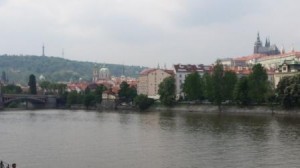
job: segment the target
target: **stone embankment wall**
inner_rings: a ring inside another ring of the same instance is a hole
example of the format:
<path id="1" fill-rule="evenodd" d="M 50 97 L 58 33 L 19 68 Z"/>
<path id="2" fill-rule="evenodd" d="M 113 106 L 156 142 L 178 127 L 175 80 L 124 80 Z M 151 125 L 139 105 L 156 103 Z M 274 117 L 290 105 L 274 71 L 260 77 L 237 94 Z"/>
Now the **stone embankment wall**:
<path id="1" fill-rule="evenodd" d="M 257 106 L 245 107 L 233 106 L 225 105 L 227 106 L 222 106 L 222 113 L 235 114 L 268 114 L 273 115 L 271 114 L 294 115 L 300 115 L 300 109 L 287 111 L 279 107 L 273 107 L 273 110 L 271 107 L 267 106 Z M 212 105 L 197 105 L 182 104 L 172 107 L 166 107 L 161 105 L 157 105 L 153 106 L 150 110 L 159 111 L 165 111 L 184 112 L 191 112 L 212 113 L 219 113 L 219 111 L 218 106 Z"/>
<path id="2" fill-rule="evenodd" d="M 115 105 L 115 101 L 113 100 L 109 100 L 103 99 L 100 105 L 99 103 L 97 106 L 98 111 L 99 110 L 114 110 L 116 108 Z"/>

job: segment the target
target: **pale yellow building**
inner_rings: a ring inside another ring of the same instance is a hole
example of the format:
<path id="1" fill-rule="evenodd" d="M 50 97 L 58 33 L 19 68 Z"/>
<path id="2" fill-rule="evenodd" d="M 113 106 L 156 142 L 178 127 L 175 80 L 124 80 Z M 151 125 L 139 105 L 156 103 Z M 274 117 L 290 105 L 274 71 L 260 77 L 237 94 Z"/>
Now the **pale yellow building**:
<path id="1" fill-rule="evenodd" d="M 159 85 L 165 78 L 173 75 L 174 74 L 173 70 L 155 69 L 144 69 L 140 74 L 138 79 L 137 90 L 138 94 L 144 94 L 149 96 L 150 97 L 157 98 L 159 97 L 158 94 Z"/>

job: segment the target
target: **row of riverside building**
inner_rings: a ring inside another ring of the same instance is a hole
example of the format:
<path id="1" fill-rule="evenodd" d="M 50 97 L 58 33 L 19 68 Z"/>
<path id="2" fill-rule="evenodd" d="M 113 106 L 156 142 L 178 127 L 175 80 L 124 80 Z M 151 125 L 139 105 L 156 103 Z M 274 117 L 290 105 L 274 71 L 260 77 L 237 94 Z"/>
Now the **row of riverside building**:
<path id="1" fill-rule="evenodd" d="M 256 41 L 254 44 L 254 49 L 253 54 L 247 56 L 243 56 L 219 59 L 224 68 L 225 71 L 232 71 L 236 72 L 237 76 L 240 77 L 249 75 L 251 72 L 252 66 L 256 64 L 260 64 L 266 69 L 268 76 L 268 80 L 276 87 L 278 83 L 283 77 L 288 76 L 292 76 L 300 73 L 300 52 L 295 51 L 293 47 L 289 52 L 286 52 L 284 48 L 279 49 L 275 44 L 271 45 L 269 37 L 266 40 L 265 45 L 263 45 L 258 34 Z M 173 65 L 173 69 L 171 70 L 156 68 L 152 68 L 143 70 L 140 74 L 138 79 L 137 88 L 138 94 L 143 94 L 147 95 L 152 98 L 159 99 L 158 91 L 159 85 L 165 77 L 174 76 L 176 83 L 176 98 L 183 96 L 182 89 L 186 76 L 194 72 L 198 72 L 201 77 L 205 73 L 212 73 L 214 65 L 192 64 L 188 64 L 184 65 L 180 64 L 175 64 L 177 65 Z"/>
<path id="2" fill-rule="evenodd" d="M 177 65 L 174 65 L 172 70 L 162 69 L 158 68 L 154 68 L 146 69 L 141 72 L 139 77 L 138 79 L 137 90 L 138 94 L 144 94 L 151 98 L 158 99 L 159 97 L 158 93 L 159 85 L 164 79 L 170 76 L 174 76 L 175 80 L 176 90 L 176 98 L 178 98 L 183 95 L 183 94 L 182 90 L 185 79 L 188 75 L 194 72 L 198 72 L 200 76 L 203 76 L 205 72 L 206 73 L 211 73 L 213 68 L 213 66 L 200 64 L 198 65 L 193 65 L 189 64 L 185 65 L 179 64 L 175 64 Z"/>

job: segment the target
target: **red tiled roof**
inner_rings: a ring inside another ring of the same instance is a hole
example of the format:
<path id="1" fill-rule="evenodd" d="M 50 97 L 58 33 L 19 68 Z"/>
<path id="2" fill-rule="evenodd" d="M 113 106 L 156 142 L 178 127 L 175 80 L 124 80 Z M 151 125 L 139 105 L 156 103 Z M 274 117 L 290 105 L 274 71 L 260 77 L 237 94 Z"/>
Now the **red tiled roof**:
<path id="1" fill-rule="evenodd" d="M 139 73 L 141 74 L 139 75 L 147 75 L 152 72 L 157 70 L 161 70 L 171 75 L 175 74 L 174 73 L 173 70 L 159 69 L 149 68 L 151 69 L 145 69 Z"/>
<path id="2" fill-rule="evenodd" d="M 179 64 L 175 64 L 174 67 L 175 71 L 178 72 L 203 72 L 201 71 L 205 72 L 210 71 L 212 70 L 212 66 L 205 65 L 201 64 L 197 65 L 193 65 L 189 64 L 185 65 Z"/>
<path id="3" fill-rule="evenodd" d="M 242 61 L 246 61 L 254 59 L 265 60 L 277 58 L 282 58 L 287 57 L 293 55 L 297 56 L 295 57 L 300 57 L 300 52 L 291 52 L 283 54 L 268 56 L 270 55 L 260 54 L 254 54 L 246 56 L 239 57 L 233 58 L 233 60 Z"/>
<path id="4" fill-rule="evenodd" d="M 241 61 L 246 61 L 254 59 L 258 59 L 266 56 L 268 55 L 262 54 L 255 54 L 251 55 L 245 56 L 233 58 L 234 60 Z"/>
<path id="5" fill-rule="evenodd" d="M 156 70 L 153 68 L 149 68 L 151 69 L 145 69 L 140 72 L 140 75 L 146 75 Z"/>
<path id="6" fill-rule="evenodd" d="M 297 57 L 300 57 L 300 52 L 291 52 L 287 53 L 278 55 L 270 56 L 265 56 L 259 59 L 260 61 L 272 59 L 281 58 L 288 57 L 294 55 Z"/>
<path id="7" fill-rule="evenodd" d="M 247 67 L 241 67 L 236 66 L 232 67 L 227 67 L 223 70 L 228 71 L 232 71 L 236 73 L 237 74 L 249 75 L 251 73 L 251 69 Z"/>
<path id="8" fill-rule="evenodd" d="M 252 69 L 248 67 L 241 67 L 236 66 L 232 67 L 225 67 L 224 70 L 227 71 L 232 71 L 236 73 L 237 74 L 249 75 L 252 71 Z M 276 69 L 266 69 L 267 74 L 270 75 L 274 74 L 275 70 Z"/>
<path id="9" fill-rule="evenodd" d="M 171 75 L 174 75 L 174 71 L 172 70 L 162 70 Z"/>
<path id="10" fill-rule="evenodd" d="M 67 88 L 71 90 L 76 90 L 76 88 L 79 88 L 81 90 L 85 90 L 88 85 L 87 83 L 69 83 L 71 84 L 67 84 Z"/>

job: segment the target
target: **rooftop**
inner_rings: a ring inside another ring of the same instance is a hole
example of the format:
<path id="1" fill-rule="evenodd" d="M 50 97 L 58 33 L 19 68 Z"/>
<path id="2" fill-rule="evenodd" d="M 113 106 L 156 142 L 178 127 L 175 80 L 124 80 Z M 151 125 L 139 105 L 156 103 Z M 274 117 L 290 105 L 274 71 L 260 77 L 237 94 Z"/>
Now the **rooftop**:
<path id="1" fill-rule="evenodd" d="M 150 69 L 145 69 L 139 73 L 141 74 L 139 75 L 147 75 L 152 72 L 158 70 L 164 71 L 165 72 L 171 75 L 175 74 L 174 73 L 173 70 L 162 69 L 148 68 Z"/>
<path id="2" fill-rule="evenodd" d="M 239 61 L 246 61 L 250 60 L 257 59 L 264 57 L 270 57 L 264 54 L 253 54 L 251 55 L 239 57 L 234 58 L 234 60 Z"/>
<path id="3" fill-rule="evenodd" d="M 210 71 L 212 70 L 212 66 L 205 65 L 201 64 L 195 65 L 196 64 L 191 65 L 193 64 L 184 64 L 186 65 L 179 64 L 175 64 L 174 67 L 175 71 L 178 72 L 205 72 Z"/>
<path id="4" fill-rule="evenodd" d="M 269 60 L 274 59 L 282 58 L 292 56 L 300 57 L 300 52 L 291 52 L 287 53 L 278 55 L 270 56 L 266 56 L 259 59 L 261 61 Z"/>

